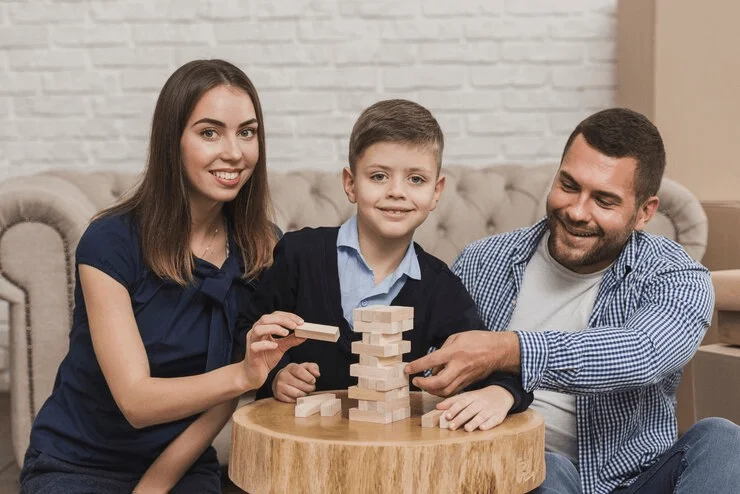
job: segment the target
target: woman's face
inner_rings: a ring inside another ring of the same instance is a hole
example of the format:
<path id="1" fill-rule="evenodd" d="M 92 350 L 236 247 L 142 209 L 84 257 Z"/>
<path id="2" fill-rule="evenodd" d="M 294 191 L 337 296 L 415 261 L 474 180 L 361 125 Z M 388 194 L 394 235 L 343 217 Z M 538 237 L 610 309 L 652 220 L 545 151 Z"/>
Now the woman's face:
<path id="1" fill-rule="evenodd" d="M 208 208 L 234 199 L 251 175 L 259 158 L 259 147 L 257 135 L 258 122 L 252 100 L 242 89 L 231 86 L 222 85 L 210 89 L 200 98 L 187 122 L 180 141 L 183 164 L 189 188 L 191 207 Z"/>

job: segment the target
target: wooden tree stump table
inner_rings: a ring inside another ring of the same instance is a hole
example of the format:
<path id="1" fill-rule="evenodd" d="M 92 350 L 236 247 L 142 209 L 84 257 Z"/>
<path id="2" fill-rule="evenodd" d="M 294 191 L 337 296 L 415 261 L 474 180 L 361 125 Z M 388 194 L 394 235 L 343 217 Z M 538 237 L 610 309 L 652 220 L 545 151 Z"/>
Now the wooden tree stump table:
<path id="1" fill-rule="evenodd" d="M 439 398 L 420 392 L 411 392 L 411 418 L 387 425 L 348 421 L 348 411 L 357 401 L 347 398 L 347 391 L 333 391 L 342 401 L 342 413 L 332 417 L 311 416 L 306 418 L 294 418 L 294 405 L 270 399 L 260 400 L 237 410 L 233 417 L 232 442 L 229 475 L 234 483 L 251 494 L 276 493 L 495 493 L 516 494 L 530 491 L 544 482 L 544 420 L 533 410 L 510 416 L 500 425 L 492 430 L 470 432 L 421 427 L 421 415 L 433 409 Z"/>

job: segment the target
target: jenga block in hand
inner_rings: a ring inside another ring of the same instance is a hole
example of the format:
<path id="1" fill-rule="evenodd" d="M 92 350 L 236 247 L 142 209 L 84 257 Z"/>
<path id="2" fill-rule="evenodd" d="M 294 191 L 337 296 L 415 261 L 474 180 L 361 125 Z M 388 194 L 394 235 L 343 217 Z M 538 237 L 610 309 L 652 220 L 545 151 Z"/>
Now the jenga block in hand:
<path id="1" fill-rule="evenodd" d="M 440 417 L 444 411 L 435 409 L 421 416 L 421 423 L 422 427 L 428 428 L 432 428 L 438 426 L 440 422 Z"/>
<path id="2" fill-rule="evenodd" d="M 449 422 L 446 418 L 444 414 L 439 415 L 439 425 L 440 429 L 449 429 Z"/>
<path id="3" fill-rule="evenodd" d="M 320 410 L 321 416 L 333 416 L 341 412 L 341 399 L 335 399 L 337 398 L 325 401 L 321 403 Z"/>
<path id="4" fill-rule="evenodd" d="M 295 335 L 299 337 L 323 341 L 335 342 L 338 341 L 340 333 L 338 327 L 308 323 L 304 323 L 295 329 Z"/>

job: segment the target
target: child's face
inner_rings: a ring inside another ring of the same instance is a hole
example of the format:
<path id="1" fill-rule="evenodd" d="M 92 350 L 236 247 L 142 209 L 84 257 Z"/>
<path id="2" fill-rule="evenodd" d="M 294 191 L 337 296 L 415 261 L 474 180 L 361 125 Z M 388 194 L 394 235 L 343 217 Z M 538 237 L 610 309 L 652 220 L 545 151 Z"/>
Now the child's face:
<path id="1" fill-rule="evenodd" d="M 435 209 L 445 183 L 444 176 L 438 176 L 435 154 L 432 148 L 392 142 L 380 142 L 369 146 L 356 162 L 354 174 L 346 167 L 343 173 L 343 180 L 345 191 L 350 201 L 357 205 L 358 226 L 362 235 L 374 235 L 380 238 L 410 241 L 414 232 L 425 220 L 430 212 Z"/>

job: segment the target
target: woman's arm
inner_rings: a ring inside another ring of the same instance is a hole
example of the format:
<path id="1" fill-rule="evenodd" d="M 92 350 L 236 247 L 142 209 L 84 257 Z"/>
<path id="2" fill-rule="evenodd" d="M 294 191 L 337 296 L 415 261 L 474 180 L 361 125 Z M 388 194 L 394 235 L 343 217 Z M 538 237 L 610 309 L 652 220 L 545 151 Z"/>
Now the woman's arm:
<path id="1" fill-rule="evenodd" d="M 172 378 L 152 378 L 145 348 L 137 326 L 127 289 L 113 278 L 94 267 L 80 264 L 79 269 L 80 282 L 83 290 L 94 351 L 111 392 L 119 408 L 133 427 L 141 428 L 182 419 L 212 408 L 260 386 L 266 378 L 269 371 L 280 359 L 287 349 L 304 341 L 292 335 L 273 342 L 272 336 L 288 336 L 288 330 L 302 323 L 301 319 L 291 314 L 279 313 L 263 316 L 247 334 L 247 357 L 241 362 L 228 365 L 200 375 Z"/>
<path id="2" fill-rule="evenodd" d="M 237 407 L 238 399 L 234 399 L 220 404 L 204 413 L 189 426 L 173 441 L 167 447 L 145 473 L 135 488 L 136 494 L 166 493 L 174 487 L 213 441 L 217 435 L 226 424 Z"/>

